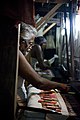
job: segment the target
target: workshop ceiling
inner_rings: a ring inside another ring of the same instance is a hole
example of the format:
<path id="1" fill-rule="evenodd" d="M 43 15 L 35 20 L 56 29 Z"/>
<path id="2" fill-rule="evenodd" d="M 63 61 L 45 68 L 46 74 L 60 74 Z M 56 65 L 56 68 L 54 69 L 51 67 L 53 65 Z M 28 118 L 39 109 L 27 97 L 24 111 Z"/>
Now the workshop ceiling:
<path id="1" fill-rule="evenodd" d="M 65 6 L 64 3 L 67 3 L 71 0 L 35 0 L 35 14 L 39 14 L 40 16 L 44 16 L 54 7 L 56 7 L 54 6 L 58 4 L 61 3 L 59 4 L 63 3 L 61 7 L 56 11 L 59 12 L 63 12 L 65 10 Z M 68 7 L 67 6 L 66 10 L 69 11 Z"/>
<path id="2" fill-rule="evenodd" d="M 41 29 L 44 24 L 45 26 L 46 22 L 50 28 L 50 29 L 48 28 L 49 31 L 54 25 L 55 27 L 55 25 L 60 26 L 60 19 L 62 18 L 63 12 L 66 13 L 70 11 L 70 8 L 68 2 L 69 4 L 70 0 L 35 0 L 35 15 L 39 14 L 40 18 L 41 16 L 42 18 L 36 25 L 37 30 Z"/>

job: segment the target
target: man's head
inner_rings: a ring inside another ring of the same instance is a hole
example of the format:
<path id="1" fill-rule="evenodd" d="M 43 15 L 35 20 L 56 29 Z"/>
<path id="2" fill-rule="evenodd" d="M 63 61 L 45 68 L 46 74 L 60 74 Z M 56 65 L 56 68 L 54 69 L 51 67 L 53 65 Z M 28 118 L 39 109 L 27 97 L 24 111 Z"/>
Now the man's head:
<path id="1" fill-rule="evenodd" d="M 27 46 L 26 41 L 24 39 L 20 39 L 20 44 L 19 48 L 23 54 L 25 54 Z"/>
<path id="2" fill-rule="evenodd" d="M 22 22 L 21 27 L 21 38 L 26 39 L 24 40 L 28 41 L 32 39 L 34 39 L 37 34 L 37 30 L 32 26 L 28 24 Z"/>
<path id="3" fill-rule="evenodd" d="M 34 41 L 35 37 L 37 34 L 37 33 L 36 29 L 32 26 L 28 24 L 22 22 L 21 27 L 21 36 L 20 34 L 21 40 L 24 40 L 27 48 L 26 51 L 29 47 L 31 43 L 32 44 Z"/>
<path id="4" fill-rule="evenodd" d="M 47 42 L 45 38 L 42 36 L 38 37 L 36 37 L 35 40 L 35 44 L 37 44 L 41 46 L 43 50 L 45 47 L 46 49 L 46 42 Z"/>

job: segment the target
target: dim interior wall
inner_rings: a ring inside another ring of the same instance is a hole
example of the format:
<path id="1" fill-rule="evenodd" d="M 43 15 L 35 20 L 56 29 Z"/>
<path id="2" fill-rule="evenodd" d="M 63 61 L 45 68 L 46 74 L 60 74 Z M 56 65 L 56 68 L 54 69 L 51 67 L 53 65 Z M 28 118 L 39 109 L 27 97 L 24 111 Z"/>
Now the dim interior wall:
<path id="1" fill-rule="evenodd" d="M 48 33 L 43 36 L 45 37 L 47 42 L 46 45 L 46 49 L 44 49 L 44 59 L 51 59 L 54 55 L 55 53 L 56 55 L 56 47 L 55 43 L 56 45 L 55 40 L 55 28 L 54 28 L 49 31 L 48 32 Z"/>
<path id="2" fill-rule="evenodd" d="M 61 61 L 61 40 L 60 31 L 60 27 L 56 27 L 56 51 L 59 57 L 59 61 Z"/>
<path id="3" fill-rule="evenodd" d="M 79 61 L 80 62 L 79 60 L 80 56 L 80 31 L 78 31 L 78 35 L 76 40 L 75 38 L 74 45 L 74 58 L 78 60 L 76 61 Z"/>
<path id="4" fill-rule="evenodd" d="M 11 19 L 5 18 L 5 23 L 3 18 L 1 22 L 0 23 L 0 117 L 2 117 L 4 119 L 13 120 L 15 116 L 16 98 L 16 94 L 17 84 L 16 84 L 18 68 L 18 51 L 19 47 L 18 40 L 18 31 L 14 26 L 12 29 L 12 21 Z M 5 27 L 5 31 L 4 29 Z M 6 22 L 7 21 L 9 22 Z"/>
<path id="5" fill-rule="evenodd" d="M 51 49 L 55 48 L 54 37 L 52 34 L 50 34 L 46 37 L 47 41 L 47 45 L 46 49 Z"/>
<path id="6" fill-rule="evenodd" d="M 80 31 L 78 31 L 78 35 L 76 40 L 75 38 L 74 45 L 74 76 L 76 80 L 80 80 Z"/>

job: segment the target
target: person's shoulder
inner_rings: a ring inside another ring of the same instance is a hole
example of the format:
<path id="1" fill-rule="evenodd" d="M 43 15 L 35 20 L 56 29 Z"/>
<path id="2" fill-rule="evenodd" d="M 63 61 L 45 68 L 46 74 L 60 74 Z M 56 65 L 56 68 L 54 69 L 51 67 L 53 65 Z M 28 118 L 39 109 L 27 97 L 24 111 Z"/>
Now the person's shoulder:
<path id="1" fill-rule="evenodd" d="M 40 49 L 42 47 L 40 45 L 36 44 L 31 48 L 34 49 Z"/>
<path id="2" fill-rule="evenodd" d="M 31 54 L 33 57 L 33 54 L 40 53 L 41 51 L 41 46 L 36 44 L 32 47 Z"/>

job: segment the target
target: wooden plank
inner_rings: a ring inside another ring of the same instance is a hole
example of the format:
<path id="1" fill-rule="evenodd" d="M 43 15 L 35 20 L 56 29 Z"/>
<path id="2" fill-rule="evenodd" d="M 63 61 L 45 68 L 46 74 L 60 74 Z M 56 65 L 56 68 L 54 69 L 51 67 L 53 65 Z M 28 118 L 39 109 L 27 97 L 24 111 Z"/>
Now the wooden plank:
<path id="1" fill-rule="evenodd" d="M 58 4 L 48 12 L 36 25 L 37 30 L 38 30 L 49 20 L 58 13 L 54 12 L 63 4 Z"/>
<path id="2" fill-rule="evenodd" d="M 20 34 L 21 24 L 18 24 L 18 33 L 17 46 L 17 52 L 16 50 L 17 54 L 16 61 L 15 60 L 16 64 L 16 76 L 15 74 L 16 77 L 14 83 L 15 81 L 15 85 L 14 96 L 14 119 L 16 116 L 16 112 L 17 106 L 16 102 L 17 104 L 16 100 L 17 102 L 17 96 L 16 98 L 17 94 L 17 90 L 18 78 L 18 70 L 19 58 L 19 48 L 20 38 Z"/>
<path id="3" fill-rule="evenodd" d="M 43 35 L 47 33 L 52 27 L 56 25 L 56 23 L 52 23 L 47 29 L 43 31 Z"/>
<path id="4" fill-rule="evenodd" d="M 51 18 L 48 22 L 48 23 L 52 24 L 53 22 L 57 24 L 60 24 L 60 19 L 58 18 Z"/>

